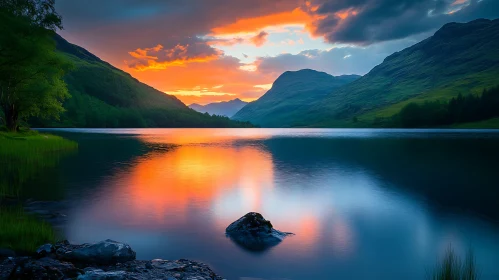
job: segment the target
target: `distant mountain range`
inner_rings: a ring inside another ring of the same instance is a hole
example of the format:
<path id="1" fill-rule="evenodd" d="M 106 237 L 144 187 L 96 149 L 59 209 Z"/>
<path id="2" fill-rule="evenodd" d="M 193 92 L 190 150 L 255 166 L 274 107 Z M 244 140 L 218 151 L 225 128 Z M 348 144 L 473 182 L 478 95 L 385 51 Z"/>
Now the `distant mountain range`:
<path id="1" fill-rule="evenodd" d="M 309 104 L 313 103 L 325 97 L 335 90 L 343 86 L 360 78 L 360 76 L 354 75 L 348 75 L 336 77 L 323 72 L 307 69 L 298 71 L 288 71 L 281 75 L 273 84 L 271 89 L 259 99 L 250 103 L 240 110 L 233 118 L 235 120 L 247 120 L 255 124 L 266 127 L 285 127 L 292 126 L 304 116 L 296 115 L 296 114 L 308 108 Z"/>
<path id="2" fill-rule="evenodd" d="M 366 75 L 360 78 L 354 77 L 335 77 L 309 70 L 285 73 L 276 80 L 272 88 L 258 100 L 251 103 L 236 114 L 232 119 L 250 121 L 261 126 L 276 127 L 361 127 L 383 126 L 384 121 L 389 119 L 409 103 L 438 100 L 445 101 L 460 94 L 480 93 L 483 89 L 499 85 L 499 20 L 480 19 L 467 23 L 450 23 L 445 25 L 431 37 L 411 47 L 391 55 Z"/>
<path id="3" fill-rule="evenodd" d="M 237 98 L 236 99 L 224 102 L 211 103 L 206 105 L 200 105 L 195 103 L 188 106 L 192 109 L 202 113 L 207 113 L 211 115 L 217 115 L 231 117 L 235 115 L 241 109 L 249 103 L 244 101 Z"/>
<path id="4" fill-rule="evenodd" d="M 36 119 L 30 120 L 32 126 L 43 127 L 143 127 L 241 127 L 250 125 L 233 121 L 226 117 L 208 116 L 195 111 L 189 108 L 174 96 L 166 94 L 138 81 L 129 74 L 116 68 L 84 49 L 68 42 L 57 34 L 55 39 L 58 52 L 74 64 L 74 70 L 70 71 L 65 77 L 69 92 L 73 96 L 64 103 L 66 111 L 61 117 L 60 121 L 48 121 Z"/>

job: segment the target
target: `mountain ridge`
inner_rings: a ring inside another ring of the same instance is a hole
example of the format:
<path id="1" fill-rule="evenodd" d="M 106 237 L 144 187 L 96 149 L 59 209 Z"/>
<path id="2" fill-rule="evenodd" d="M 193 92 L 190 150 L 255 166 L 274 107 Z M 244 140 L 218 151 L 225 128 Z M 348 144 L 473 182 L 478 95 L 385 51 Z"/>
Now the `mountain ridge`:
<path id="1" fill-rule="evenodd" d="M 271 88 L 261 97 L 257 100 L 250 103 L 238 112 L 232 119 L 243 121 L 250 121 L 255 124 L 270 127 L 286 127 L 291 125 L 287 116 L 295 110 L 299 110 L 308 103 L 316 99 L 324 96 L 333 90 L 342 86 L 361 77 L 356 75 L 333 76 L 324 72 L 308 69 L 303 69 L 296 71 L 287 71 L 280 75 L 274 82 Z"/>
<path id="2" fill-rule="evenodd" d="M 211 115 L 218 115 L 225 116 L 230 118 L 235 114 L 241 109 L 249 103 L 237 98 L 234 99 L 229 101 L 216 102 L 207 104 L 206 105 L 202 105 L 195 103 L 188 105 L 188 107 L 202 113 L 207 113 Z"/>
<path id="3" fill-rule="evenodd" d="M 267 116 L 274 118 L 286 118 L 287 122 L 282 127 L 374 127 L 383 126 L 409 102 L 446 101 L 460 94 L 478 94 L 486 88 L 497 86 L 499 73 L 499 20 L 478 19 L 465 23 L 448 23 L 438 30 L 434 35 L 403 50 L 396 52 L 385 58 L 383 62 L 362 77 L 345 85 L 330 91 L 309 102 L 283 112 L 278 116 Z M 264 126 L 274 126 L 270 120 L 259 122 Z M 239 112 L 234 119 L 248 119 L 239 117 Z M 252 107 L 246 106 L 246 110 Z"/>

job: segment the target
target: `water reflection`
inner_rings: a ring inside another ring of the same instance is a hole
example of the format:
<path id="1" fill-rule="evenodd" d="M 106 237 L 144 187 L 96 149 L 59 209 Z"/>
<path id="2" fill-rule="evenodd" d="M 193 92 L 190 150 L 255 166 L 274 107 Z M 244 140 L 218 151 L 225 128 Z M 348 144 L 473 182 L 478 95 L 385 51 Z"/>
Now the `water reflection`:
<path id="1" fill-rule="evenodd" d="M 70 241 L 89 242 L 110 238 L 129 242 L 137 251 L 139 258 L 190 258 L 207 262 L 229 279 L 238 279 L 242 277 L 302 279 L 327 279 L 331 276 L 341 279 L 424 279 L 426 268 L 434 265 L 437 256 L 452 243 L 457 252 L 463 252 L 473 245 L 484 279 L 494 279 L 499 273 L 494 263 L 499 257 L 499 231 L 488 222 L 450 210 L 457 204 L 494 218 L 498 210 L 491 207 L 498 192 L 494 186 L 497 176 L 490 162 L 498 154 L 494 139 L 464 139 L 447 136 L 413 138 L 399 134 L 394 137 L 381 137 L 375 132 L 361 132 L 359 138 L 349 134 L 336 137 L 332 131 L 313 131 L 308 135 L 268 130 L 174 130 L 130 131 L 109 140 L 108 148 L 127 141 L 141 143 L 127 146 L 120 152 L 134 155 L 108 165 L 114 166 L 104 175 L 97 169 L 85 175 L 94 178 L 91 191 L 82 192 L 83 186 L 73 189 L 75 204 L 67 234 Z M 262 254 L 250 254 L 234 244 L 224 236 L 225 229 L 231 222 L 251 211 L 262 213 L 277 229 L 297 234 Z M 85 141 L 80 141 L 83 152 L 77 166 L 100 164 L 103 150 L 96 152 L 85 148 Z M 138 154 L 138 147 L 148 147 Z"/>

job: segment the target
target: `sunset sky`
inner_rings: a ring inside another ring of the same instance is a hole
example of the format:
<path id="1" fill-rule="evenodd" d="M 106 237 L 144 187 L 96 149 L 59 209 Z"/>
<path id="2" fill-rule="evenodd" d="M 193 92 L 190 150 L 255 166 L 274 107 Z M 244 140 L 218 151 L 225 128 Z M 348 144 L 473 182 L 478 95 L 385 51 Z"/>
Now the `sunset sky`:
<path id="1" fill-rule="evenodd" d="M 499 1 L 493 0 L 257 0 L 58 0 L 56 9 L 63 17 L 65 29 L 59 33 L 71 42 L 81 46 L 145 83 L 169 94 L 175 95 L 186 104 L 197 103 L 204 104 L 238 98 L 248 101 L 256 99 L 265 93 L 277 77 L 285 71 L 308 68 L 326 72 L 334 75 L 349 74 L 365 74 L 388 55 L 411 45 L 429 36 L 445 23 L 453 21 L 463 22 L 479 18 L 496 18 L 499 14 Z"/>

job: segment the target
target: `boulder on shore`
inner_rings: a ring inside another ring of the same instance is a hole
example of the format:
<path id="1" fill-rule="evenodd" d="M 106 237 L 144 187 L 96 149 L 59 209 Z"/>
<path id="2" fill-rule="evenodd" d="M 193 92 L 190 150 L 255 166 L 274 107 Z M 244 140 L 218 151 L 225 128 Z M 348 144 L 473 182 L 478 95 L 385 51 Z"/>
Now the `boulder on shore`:
<path id="1" fill-rule="evenodd" d="M 226 235 L 237 244 L 248 250 L 257 252 L 266 250 L 280 243 L 287 235 L 293 235 L 292 233 L 282 232 L 273 228 L 273 226 L 270 221 L 266 220 L 260 213 L 250 212 L 231 224 L 226 229 Z"/>
<path id="2" fill-rule="evenodd" d="M 109 264 L 120 263 L 135 260 L 136 254 L 129 245 L 111 240 L 110 239 L 93 244 L 59 246 L 56 253 L 59 258 L 67 261 L 94 264 Z"/>
<path id="3" fill-rule="evenodd" d="M 22 257 L 10 257 L 4 260 L 0 260 L 0 279 L 68 279 L 91 280 L 143 280 L 156 279 L 179 280 L 191 280 L 198 279 L 223 280 L 223 278 L 214 273 L 207 265 L 201 263 L 183 259 L 175 261 L 157 259 L 150 261 L 143 261 L 135 260 L 135 253 L 128 245 L 114 241 L 107 240 L 94 244 L 73 245 L 65 241 L 53 245 L 47 244 L 40 247 L 36 256 Z M 76 256 L 72 261 L 68 261 L 67 256 Z M 69 252 L 78 252 L 76 255 Z"/>

